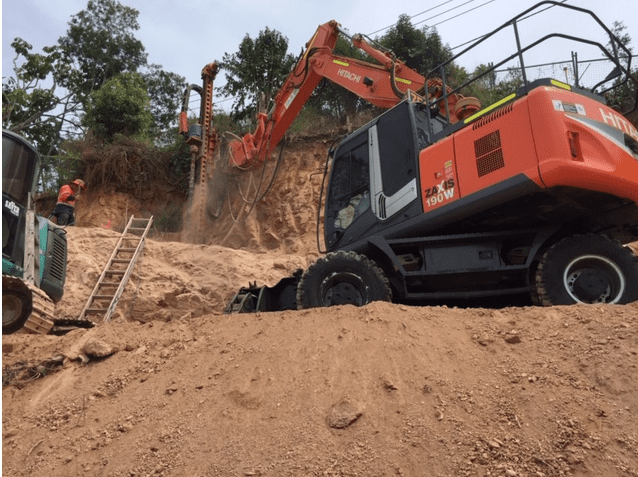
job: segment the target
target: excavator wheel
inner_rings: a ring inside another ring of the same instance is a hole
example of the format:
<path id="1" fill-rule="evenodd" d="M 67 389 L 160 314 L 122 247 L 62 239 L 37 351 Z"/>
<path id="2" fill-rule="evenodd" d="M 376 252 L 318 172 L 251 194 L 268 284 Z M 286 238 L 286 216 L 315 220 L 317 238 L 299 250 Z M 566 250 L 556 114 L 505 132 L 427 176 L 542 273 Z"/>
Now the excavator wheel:
<path id="1" fill-rule="evenodd" d="M 545 306 L 558 305 L 568 305 L 578 303 L 599 303 L 622 304 L 638 300 L 638 261 L 635 255 L 627 248 L 603 235 L 576 235 L 564 239 L 548 249 L 539 262 L 535 278 L 537 296 L 540 303 Z"/>
<path id="2" fill-rule="evenodd" d="M 371 260 L 354 252 L 337 251 L 330 253 L 319 259 L 305 271 L 299 282 L 297 289 L 297 309 L 302 309 L 350 304 L 360 307 L 373 301 L 391 301 L 391 291 L 388 280 L 383 271 Z"/>
<path id="3" fill-rule="evenodd" d="M 11 334 L 16 332 L 21 329 L 31 314 L 33 309 L 33 305 L 32 292 L 25 286 L 21 286 L 18 280 L 6 279 L 3 278 L 2 303 L 2 334 Z"/>

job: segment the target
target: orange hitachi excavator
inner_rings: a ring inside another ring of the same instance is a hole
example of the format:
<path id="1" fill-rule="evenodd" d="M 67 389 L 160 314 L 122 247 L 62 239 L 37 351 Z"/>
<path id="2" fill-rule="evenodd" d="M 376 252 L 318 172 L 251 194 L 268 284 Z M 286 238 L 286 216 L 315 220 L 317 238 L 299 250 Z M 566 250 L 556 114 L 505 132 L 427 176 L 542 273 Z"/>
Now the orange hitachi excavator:
<path id="1" fill-rule="evenodd" d="M 637 90 L 638 80 L 630 75 L 631 53 L 591 11 L 553 1 L 543 1 L 492 31 L 449 60 L 421 77 L 390 53 L 365 41 L 361 35 L 350 36 L 333 21 L 321 26 L 276 96 L 271 111 L 260 114 L 256 132 L 230 142 L 228 166 L 250 170 L 266 161 L 321 78 L 327 78 L 388 111 L 342 139 L 330 149 L 327 162 L 323 230 L 325 256 L 272 287 L 242 287 L 226 308 L 228 312 L 264 311 L 348 304 L 363 305 L 377 299 L 412 304 L 527 293 L 534 304 L 625 303 L 638 300 L 638 260 L 624 244 L 638 239 L 638 132 L 628 119 L 606 105 L 603 93 L 627 83 Z M 525 67 L 524 54 L 554 37 L 598 48 L 615 68 L 605 80 L 588 90 L 550 78 L 529 81 Z M 518 29 L 520 20 L 548 6 L 591 19 L 608 37 L 610 48 L 591 40 L 554 32 L 522 47 Z M 506 29 L 512 29 L 517 42 L 514 53 L 478 76 L 452 88 L 444 75 L 448 66 Z M 520 62 L 523 86 L 498 102 L 481 110 L 477 99 L 464 97 L 459 92 L 514 58 Z M 193 146 L 195 170 L 210 156 L 216 136 L 211 122 L 212 96 L 207 96 L 206 84 L 212 85 L 213 64 L 205 68 L 201 125 L 187 126 L 184 115 L 181 129 Z M 340 57 L 332 52 L 338 34 L 344 34 L 380 64 Z"/>

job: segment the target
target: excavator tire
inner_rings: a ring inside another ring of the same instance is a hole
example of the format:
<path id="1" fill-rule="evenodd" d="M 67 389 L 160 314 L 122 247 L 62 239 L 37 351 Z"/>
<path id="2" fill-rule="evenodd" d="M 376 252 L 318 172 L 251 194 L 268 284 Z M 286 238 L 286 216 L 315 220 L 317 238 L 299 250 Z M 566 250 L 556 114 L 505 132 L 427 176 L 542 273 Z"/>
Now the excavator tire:
<path id="1" fill-rule="evenodd" d="M 368 258 L 353 252 L 338 251 L 329 253 L 324 257 L 319 259 L 305 271 L 300 280 L 297 289 L 297 308 L 302 309 L 351 304 L 357 306 L 362 306 L 374 301 L 391 301 L 392 296 L 389 282 L 381 268 Z"/>
<path id="2" fill-rule="evenodd" d="M 559 241 L 546 251 L 539 262 L 535 278 L 537 296 L 540 304 L 545 306 L 560 305 L 568 305 L 578 303 L 600 303 L 623 304 L 638 300 L 638 261 L 630 249 L 605 236 L 589 234 L 590 235 L 575 235 Z"/>
<path id="3" fill-rule="evenodd" d="M 2 334 L 11 334 L 16 332 L 22 328 L 28 319 L 32 312 L 32 304 L 33 302 L 30 290 L 26 286 L 22 289 L 7 289 L 3 285 L 2 298 Z"/>

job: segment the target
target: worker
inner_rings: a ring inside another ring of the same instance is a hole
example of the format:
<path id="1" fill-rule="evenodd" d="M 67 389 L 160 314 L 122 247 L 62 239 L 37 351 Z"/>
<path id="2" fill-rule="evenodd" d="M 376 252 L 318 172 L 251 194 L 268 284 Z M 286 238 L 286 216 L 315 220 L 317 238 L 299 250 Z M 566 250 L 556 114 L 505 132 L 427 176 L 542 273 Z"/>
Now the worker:
<path id="1" fill-rule="evenodd" d="M 75 223 L 74 211 L 76 201 L 81 194 L 81 191 L 86 189 L 84 181 L 80 179 L 76 179 L 62 186 L 59 192 L 56 205 L 50 217 L 56 217 L 58 225 L 74 225 Z"/>

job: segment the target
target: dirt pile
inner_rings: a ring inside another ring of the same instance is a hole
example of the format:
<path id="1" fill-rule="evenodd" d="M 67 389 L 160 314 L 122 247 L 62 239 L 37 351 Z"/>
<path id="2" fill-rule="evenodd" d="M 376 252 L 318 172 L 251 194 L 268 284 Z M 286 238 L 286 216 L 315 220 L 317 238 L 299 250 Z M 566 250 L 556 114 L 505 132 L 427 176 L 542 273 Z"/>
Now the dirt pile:
<path id="1" fill-rule="evenodd" d="M 638 366 L 638 305 L 491 310 L 412 307 L 376 303 L 368 306 L 233 316 L 214 314 L 143 323 L 118 320 L 89 331 L 75 331 L 63 337 L 14 335 L 3 338 L 5 365 L 24 359 L 41 360 L 60 354 L 67 357 L 59 371 L 20 387 L 3 388 L 3 462 L 5 475 L 40 476 L 96 475 L 113 476 L 297 476 L 406 475 L 465 476 L 638 476 L 638 391 L 635 377 Z M 108 357 L 85 356 L 89 340 L 111 350 Z"/>
<path id="2" fill-rule="evenodd" d="M 322 141 L 292 147 L 277 189 L 257 205 L 247 222 L 236 224 L 227 216 L 206 232 L 211 239 L 202 244 L 183 244 L 170 235 L 154 233 L 110 323 L 60 336 L 3 335 L 3 474 L 15 476 L 334 476 L 638 476 L 638 305 L 484 309 L 480 308 L 414 307 L 377 302 L 367 306 L 227 316 L 220 311 L 240 286 L 252 281 L 272 285 L 298 268 L 304 268 L 317 257 L 314 225 L 321 164 L 328 144 Z M 79 227 L 69 229 L 69 265 L 65 296 L 55 309 L 59 318 L 78 316 L 111 253 L 128 214 L 144 215 L 151 207 L 125 196 L 92 191 L 78 211 Z"/>
<path id="3" fill-rule="evenodd" d="M 177 242 L 158 241 L 151 239 L 146 242 L 143 254 L 134 271 L 115 314 L 122 320 L 147 321 L 170 321 L 184 316 L 195 317 L 214 312 L 221 313 L 225 305 L 238 290 L 240 286 L 248 286 L 249 282 L 257 280 L 260 284 L 272 285 L 299 268 L 306 268 L 312 259 L 299 255 L 283 255 L 277 252 L 264 251 L 259 253 L 232 249 L 216 245 L 196 245 Z M 55 309 L 59 317 L 71 318 L 79 316 L 105 265 L 108 261 L 120 236 L 119 232 L 102 228 L 90 228 L 78 227 L 68 229 L 69 254 L 65 295 Z"/>

